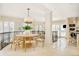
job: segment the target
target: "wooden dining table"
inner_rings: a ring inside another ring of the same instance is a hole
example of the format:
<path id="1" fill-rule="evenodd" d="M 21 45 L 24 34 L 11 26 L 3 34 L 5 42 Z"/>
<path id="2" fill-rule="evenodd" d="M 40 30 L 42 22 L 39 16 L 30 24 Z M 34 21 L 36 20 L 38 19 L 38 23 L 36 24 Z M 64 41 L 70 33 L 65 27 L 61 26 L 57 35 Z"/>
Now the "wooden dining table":
<path id="1" fill-rule="evenodd" d="M 38 36 L 38 34 L 19 34 L 15 36 L 18 38 L 18 39 L 23 41 L 22 47 L 25 48 L 25 43 L 26 41 L 30 41 L 34 39 L 33 38 Z M 28 47 L 31 47 L 32 45 L 32 43 L 27 44 Z"/>

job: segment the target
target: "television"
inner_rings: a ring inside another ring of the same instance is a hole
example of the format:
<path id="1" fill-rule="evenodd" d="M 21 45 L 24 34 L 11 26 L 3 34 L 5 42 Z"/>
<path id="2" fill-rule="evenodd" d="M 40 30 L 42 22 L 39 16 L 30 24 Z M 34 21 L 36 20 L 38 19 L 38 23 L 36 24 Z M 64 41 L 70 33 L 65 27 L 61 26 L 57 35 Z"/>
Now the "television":
<path id="1" fill-rule="evenodd" d="M 66 25 L 63 25 L 63 28 L 66 28 Z"/>

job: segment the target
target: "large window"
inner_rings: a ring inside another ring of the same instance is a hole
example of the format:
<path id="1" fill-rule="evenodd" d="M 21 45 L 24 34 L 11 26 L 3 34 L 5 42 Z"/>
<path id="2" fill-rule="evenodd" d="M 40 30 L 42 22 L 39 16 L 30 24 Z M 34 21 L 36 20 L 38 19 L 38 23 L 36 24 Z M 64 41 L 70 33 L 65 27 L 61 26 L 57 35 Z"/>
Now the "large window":
<path id="1" fill-rule="evenodd" d="M 3 22 L 0 22 L 0 32 L 3 32 Z"/>

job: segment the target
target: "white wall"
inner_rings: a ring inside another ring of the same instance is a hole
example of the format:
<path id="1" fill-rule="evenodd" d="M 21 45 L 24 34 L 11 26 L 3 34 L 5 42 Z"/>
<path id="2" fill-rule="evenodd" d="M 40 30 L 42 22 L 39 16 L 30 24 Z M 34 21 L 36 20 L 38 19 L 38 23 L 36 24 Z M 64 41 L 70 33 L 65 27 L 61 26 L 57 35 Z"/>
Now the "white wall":
<path id="1" fill-rule="evenodd" d="M 63 19 L 61 20 L 52 21 L 52 24 L 57 24 L 58 25 L 63 24 L 67 24 L 66 18 L 65 20 Z"/>

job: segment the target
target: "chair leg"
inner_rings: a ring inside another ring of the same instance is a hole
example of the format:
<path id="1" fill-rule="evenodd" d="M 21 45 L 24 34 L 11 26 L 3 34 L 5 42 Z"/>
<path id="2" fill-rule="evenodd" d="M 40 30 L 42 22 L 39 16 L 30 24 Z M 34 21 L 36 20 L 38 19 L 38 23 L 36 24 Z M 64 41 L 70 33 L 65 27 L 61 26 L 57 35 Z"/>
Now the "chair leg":
<path id="1" fill-rule="evenodd" d="M 14 44 L 14 49 L 16 52 L 16 49 L 18 45 L 19 44 Z"/>
<path id="2" fill-rule="evenodd" d="M 23 46 L 25 53 L 26 51 L 26 43 L 24 47 Z"/>
<path id="3" fill-rule="evenodd" d="M 36 48 L 38 44 L 38 41 L 36 41 Z"/>
<path id="4" fill-rule="evenodd" d="M 42 43 L 42 47 L 44 47 L 44 40 Z"/>
<path id="5" fill-rule="evenodd" d="M 14 49 L 16 52 L 17 45 L 16 46 L 15 44 Z"/>
<path id="6" fill-rule="evenodd" d="M 11 43 L 11 49 L 13 49 L 13 43 Z"/>
<path id="7" fill-rule="evenodd" d="M 11 50 L 12 48 L 12 43 L 11 45 Z"/>
<path id="8" fill-rule="evenodd" d="M 34 50 L 35 50 L 36 44 L 37 43 L 33 43 L 32 47 L 33 49 Z"/>

